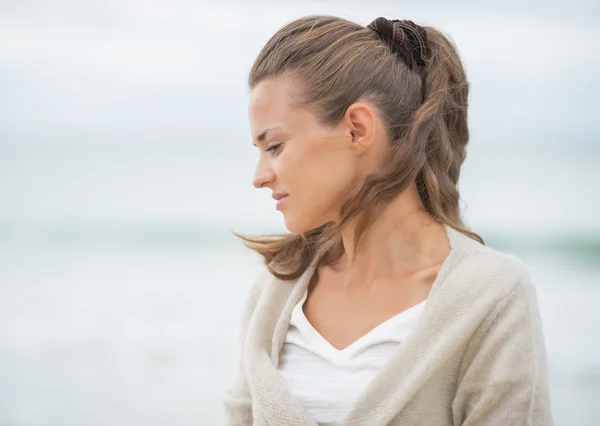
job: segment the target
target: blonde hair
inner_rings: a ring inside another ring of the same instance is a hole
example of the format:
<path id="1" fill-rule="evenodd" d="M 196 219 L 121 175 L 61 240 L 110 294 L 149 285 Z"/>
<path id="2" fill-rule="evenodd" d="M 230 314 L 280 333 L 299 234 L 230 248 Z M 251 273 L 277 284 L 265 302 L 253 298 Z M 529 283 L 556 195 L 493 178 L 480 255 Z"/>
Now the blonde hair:
<path id="1" fill-rule="evenodd" d="M 326 16 L 308 16 L 289 23 L 276 32 L 259 53 L 250 71 L 249 84 L 251 89 L 265 79 L 289 76 L 300 84 L 299 102 L 312 108 L 320 122 L 325 125 L 335 125 L 343 118 L 348 107 L 361 98 L 370 100 L 380 113 L 389 133 L 389 156 L 384 167 L 368 177 L 341 207 L 339 222 L 326 224 L 302 234 L 265 235 L 252 237 L 237 234 L 249 248 L 261 254 L 271 273 L 280 279 L 289 280 L 299 277 L 317 255 L 320 265 L 330 265 L 340 259 L 344 252 L 339 231 L 351 222 L 356 224 L 356 248 L 379 211 L 414 181 L 425 210 L 439 223 L 445 224 L 482 243 L 483 239 L 465 226 L 461 217 L 457 184 L 461 166 L 465 159 L 469 133 L 467 124 L 468 84 L 461 61 L 453 44 L 439 31 L 431 27 L 424 27 L 430 55 L 423 66 L 411 66 L 397 56 L 374 30 L 341 18 Z"/>

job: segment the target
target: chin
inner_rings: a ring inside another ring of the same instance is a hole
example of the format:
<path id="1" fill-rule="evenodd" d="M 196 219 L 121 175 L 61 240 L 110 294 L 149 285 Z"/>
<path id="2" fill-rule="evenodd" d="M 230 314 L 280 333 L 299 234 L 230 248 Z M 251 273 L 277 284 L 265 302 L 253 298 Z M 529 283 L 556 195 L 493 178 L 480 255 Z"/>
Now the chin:
<path id="1" fill-rule="evenodd" d="M 303 218 L 301 214 L 300 217 L 292 215 L 284 215 L 284 222 L 287 229 L 290 233 L 295 234 L 301 234 L 312 230 L 317 228 L 325 223 L 321 221 L 313 220 L 305 215 Z"/>
<path id="2" fill-rule="evenodd" d="M 309 230 L 303 222 L 305 221 L 294 220 L 290 220 L 287 216 L 284 219 L 285 225 L 288 231 L 293 234 L 301 234 Z"/>

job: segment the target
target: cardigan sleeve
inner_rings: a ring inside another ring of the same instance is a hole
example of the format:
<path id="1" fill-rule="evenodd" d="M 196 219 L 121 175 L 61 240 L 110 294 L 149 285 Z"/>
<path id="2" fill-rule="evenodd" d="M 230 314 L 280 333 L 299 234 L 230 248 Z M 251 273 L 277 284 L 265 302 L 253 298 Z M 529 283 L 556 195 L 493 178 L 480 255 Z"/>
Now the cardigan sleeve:
<path id="1" fill-rule="evenodd" d="M 226 426 L 250 426 L 253 424 L 252 405 L 252 399 L 247 381 L 244 356 L 246 340 L 249 324 L 261 294 L 263 279 L 268 272 L 265 270 L 255 279 L 251 286 L 241 317 L 238 341 L 238 358 L 235 377 L 223 396 L 222 400 L 225 408 L 227 422 Z"/>
<path id="2" fill-rule="evenodd" d="M 548 426 L 553 424 L 550 406 L 547 372 L 546 350 L 535 288 L 527 272 L 507 296 L 496 305 L 471 339 L 462 364 L 460 378 L 452 408 L 455 425 L 470 426 L 481 425 L 492 426 L 509 425 Z"/>

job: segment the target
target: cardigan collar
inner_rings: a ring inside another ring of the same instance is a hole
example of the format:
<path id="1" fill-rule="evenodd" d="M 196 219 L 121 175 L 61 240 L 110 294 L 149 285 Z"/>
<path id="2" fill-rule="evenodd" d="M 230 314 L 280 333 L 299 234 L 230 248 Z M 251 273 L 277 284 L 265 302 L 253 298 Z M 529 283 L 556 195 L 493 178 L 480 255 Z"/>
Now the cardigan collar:
<path id="1" fill-rule="evenodd" d="M 254 392 L 260 392 L 263 400 L 272 401 L 272 419 L 277 419 L 279 424 L 302 426 L 318 426 L 301 404 L 291 393 L 284 378 L 277 369 L 279 362 L 279 355 L 284 343 L 293 309 L 301 298 L 316 270 L 317 260 L 315 259 L 297 280 L 289 282 L 281 281 L 273 277 L 274 282 L 266 287 L 257 307 L 257 312 L 261 317 L 278 318 L 276 322 L 251 321 L 248 332 L 249 337 L 247 350 L 251 351 L 256 365 L 245 365 L 260 372 L 261 380 L 252 385 Z M 435 300 L 438 295 L 438 289 L 468 252 L 482 249 L 482 245 L 445 224 L 444 226 L 451 249 L 449 254 L 443 263 L 432 286 L 424 312 L 414 331 L 396 350 L 389 361 L 382 368 L 361 394 L 346 417 L 344 424 L 351 425 L 363 424 L 367 419 L 359 414 L 369 412 L 367 404 L 373 400 L 373 396 L 389 393 L 390 385 L 398 389 L 397 375 L 389 373 L 396 371 L 406 371 L 402 379 L 407 385 L 402 387 L 407 390 L 396 394 L 394 398 L 385 398 L 376 409 L 381 415 L 388 416 L 390 422 L 393 417 L 433 372 L 421 371 L 418 364 L 414 363 L 415 352 L 420 350 L 415 345 L 418 339 L 410 338 L 422 333 L 421 329 L 426 326 L 428 316 L 435 315 Z M 439 348 L 438 350 L 451 352 L 451 348 Z M 389 383 L 390 378 L 394 380 L 393 384 Z M 279 315 L 272 310 L 279 310 Z M 442 333 L 441 329 L 435 333 Z M 258 324 L 263 324 L 259 329 Z"/>

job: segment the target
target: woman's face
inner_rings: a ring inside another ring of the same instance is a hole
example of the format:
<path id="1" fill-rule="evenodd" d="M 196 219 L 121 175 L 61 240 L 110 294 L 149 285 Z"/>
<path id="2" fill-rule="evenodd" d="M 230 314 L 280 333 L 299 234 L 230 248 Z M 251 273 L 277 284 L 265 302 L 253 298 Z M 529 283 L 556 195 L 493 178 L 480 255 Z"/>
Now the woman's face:
<path id="1" fill-rule="evenodd" d="M 253 142 L 260 150 L 258 162 L 252 184 L 257 188 L 270 188 L 274 198 L 282 198 L 272 206 L 282 212 L 287 229 L 293 233 L 299 234 L 338 219 L 340 206 L 344 202 L 350 191 L 360 181 L 358 160 L 352 148 L 352 129 L 343 122 L 334 127 L 325 127 L 318 122 L 314 114 L 306 108 L 295 107 L 290 97 L 293 81 L 281 79 L 267 79 L 258 84 L 252 91 L 249 107 L 249 119 Z"/>

